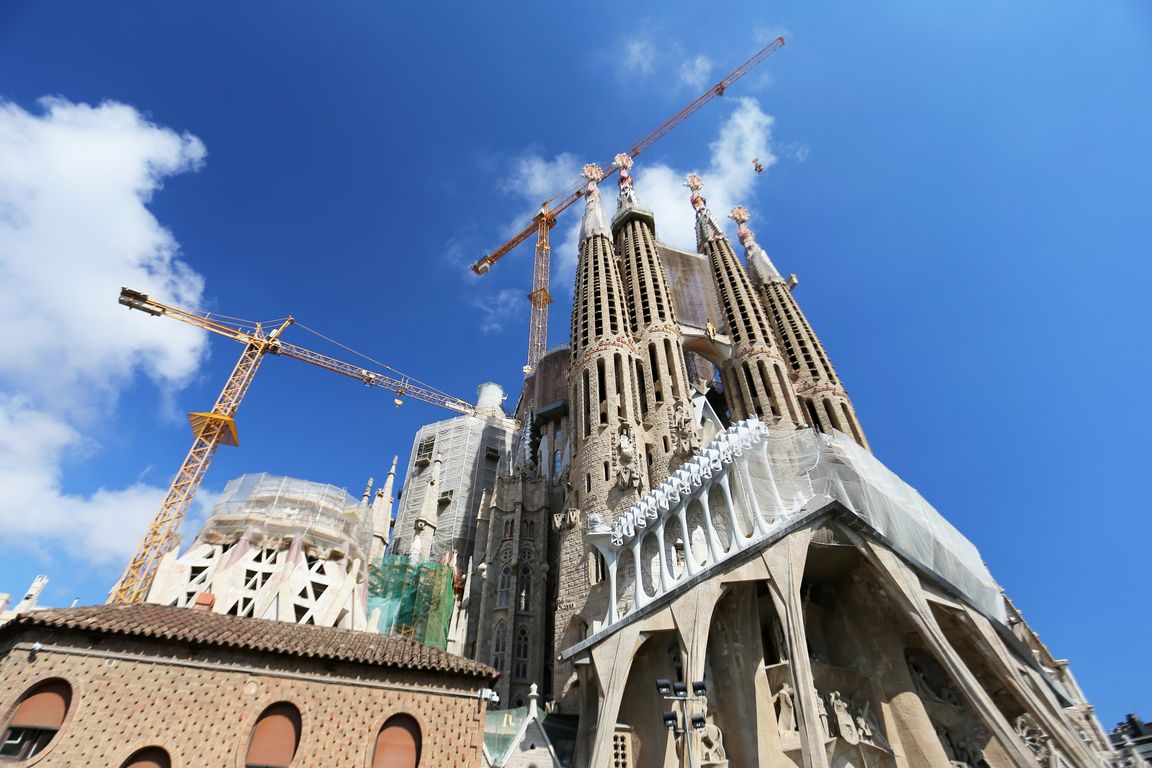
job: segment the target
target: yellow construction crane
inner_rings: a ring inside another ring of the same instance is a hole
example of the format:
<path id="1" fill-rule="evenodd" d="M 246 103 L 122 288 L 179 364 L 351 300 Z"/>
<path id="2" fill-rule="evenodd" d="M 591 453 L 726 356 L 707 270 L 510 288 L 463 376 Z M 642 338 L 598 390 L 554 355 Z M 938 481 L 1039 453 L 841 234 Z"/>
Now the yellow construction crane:
<path id="1" fill-rule="evenodd" d="M 109 603 L 143 603 L 161 557 L 172 547 L 179 526 L 219 445 L 239 445 L 234 415 L 265 355 L 269 353 L 296 359 L 394 393 L 398 406 L 406 396 L 464 414 L 475 414 L 475 406 L 394 371 L 392 375 L 377 372 L 281 341 L 281 334 L 296 321 L 290 315 L 269 331 L 261 324 L 195 312 L 163 304 L 138 291 L 122 288 L 118 303 L 154 316 L 169 317 L 245 344 L 242 354 L 211 411 L 188 414 L 195 439 L 151 524 L 143 541 L 109 596 Z"/>
<path id="2" fill-rule="evenodd" d="M 588 180 L 582 177 L 569 189 L 544 202 L 530 223 L 507 242 L 474 263 L 471 268 L 478 275 L 485 275 L 493 265 L 535 233 L 537 237 L 533 273 L 533 289 L 527 296 L 531 304 L 530 331 L 527 362 L 523 370 L 526 375 L 533 371 L 547 349 L 548 307 L 553 302 L 549 291 L 550 275 L 550 254 L 549 231 L 555 224 L 557 217 L 584 195 Z M 777 37 L 740 66 L 651 132 L 624 154 L 633 159 L 679 125 L 713 99 L 724 94 L 727 88 L 737 81 L 785 44 L 784 37 Z M 601 182 L 614 174 L 618 168 L 613 162 L 601 166 L 606 169 Z"/>

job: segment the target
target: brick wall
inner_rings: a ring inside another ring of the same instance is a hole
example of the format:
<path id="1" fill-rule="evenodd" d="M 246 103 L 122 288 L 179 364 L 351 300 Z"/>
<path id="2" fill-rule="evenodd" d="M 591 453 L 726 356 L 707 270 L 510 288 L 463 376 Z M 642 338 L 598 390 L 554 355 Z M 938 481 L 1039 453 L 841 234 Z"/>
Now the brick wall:
<path id="1" fill-rule="evenodd" d="M 28 630 L 0 647 L 0 716 L 6 722 L 20 696 L 33 685 L 48 678 L 64 678 L 73 688 L 72 702 L 63 727 L 46 750 L 21 766 L 119 766 L 135 749 L 156 744 L 169 751 L 174 768 L 242 767 L 252 729 L 261 712 L 272 703 L 288 701 L 300 710 L 303 730 L 293 766 L 326 768 L 370 766 L 375 738 L 388 717 L 407 713 L 419 723 L 422 737 L 421 766 L 474 768 L 482 764 L 482 743 L 485 705 L 475 696 L 483 682 L 432 672 L 417 672 L 210 650 L 106 638 L 95 640 L 75 634 Z M 29 653 L 32 642 L 42 642 L 40 651 Z"/>

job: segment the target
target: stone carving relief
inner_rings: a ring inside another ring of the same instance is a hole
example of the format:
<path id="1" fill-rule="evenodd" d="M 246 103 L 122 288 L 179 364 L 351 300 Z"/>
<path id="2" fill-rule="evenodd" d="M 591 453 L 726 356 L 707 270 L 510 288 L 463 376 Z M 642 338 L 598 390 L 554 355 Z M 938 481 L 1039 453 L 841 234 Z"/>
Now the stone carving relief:
<path id="1" fill-rule="evenodd" d="M 795 732 L 797 728 L 795 713 L 795 706 L 792 687 L 787 683 L 783 683 L 775 699 L 778 728 L 781 736 Z"/>
<path id="2" fill-rule="evenodd" d="M 922 698 L 958 707 L 963 706 L 960 696 L 952 685 L 947 673 L 935 659 L 925 652 L 915 649 L 909 649 L 906 653 L 906 661 L 911 675 L 918 692 Z"/>
<path id="3" fill-rule="evenodd" d="M 840 737 L 850 744 L 855 745 L 860 742 L 860 736 L 853 716 L 848 712 L 848 708 L 839 691 L 833 691 L 829 694 L 829 698 Z"/>
<path id="4" fill-rule="evenodd" d="M 671 434 L 674 442 L 674 451 L 681 456 L 689 456 L 699 448 L 699 439 L 695 428 L 689 415 L 688 410 L 683 401 L 677 401 L 670 417 Z"/>
<path id="5" fill-rule="evenodd" d="M 620 489 L 639 488 L 640 479 L 636 460 L 635 445 L 630 424 L 621 423 L 618 430 L 617 445 L 617 484 Z"/>
<path id="6" fill-rule="evenodd" d="M 1025 713 L 1017 717 L 1014 723 L 1015 731 L 1020 738 L 1041 763 L 1047 762 L 1051 754 L 1050 740 L 1048 734 L 1041 728 L 1032 715 Z"/>
<path id="7" fill-rule="evenodd" d="M 569 508 L 560 512 L 553 513 L 552 518 L 553 529 L 558 532 L 563 530 L 575 528 L 579 525 L 581 517 L 581 511 L 577 508 Z"/>
<path id="8" fill-rule="evenodd" d="M 714 722 L 708 712 L 706 699 L 701 701 L 702 713 L 705 718 L 705 726 L 699 733 L 699 746 L 700 764 L 704 766 L 713 765 L 727 765 L 726 752 L 723 743 L 723 735 L 720 728 Z"/>

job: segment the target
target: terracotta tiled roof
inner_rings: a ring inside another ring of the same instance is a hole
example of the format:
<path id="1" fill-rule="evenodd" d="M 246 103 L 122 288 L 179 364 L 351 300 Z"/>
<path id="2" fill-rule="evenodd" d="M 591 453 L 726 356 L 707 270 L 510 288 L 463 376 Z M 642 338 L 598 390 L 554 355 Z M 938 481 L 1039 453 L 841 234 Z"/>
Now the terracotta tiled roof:
<path id="1" fill-rule="evenodd" d="M 245 650 L 299 657 L 468 676 L 490 681 L 498 676 L 497 671 L 488 666 L 403 637 L 217 614 L 209 611 L 148 604 L 108 605 L 34 611 L 21 615 L 4 627 L 5 634 L 19 628 L 38 627 L 73 630 L 114 636 L 148 638 L 197 646 Z"/>

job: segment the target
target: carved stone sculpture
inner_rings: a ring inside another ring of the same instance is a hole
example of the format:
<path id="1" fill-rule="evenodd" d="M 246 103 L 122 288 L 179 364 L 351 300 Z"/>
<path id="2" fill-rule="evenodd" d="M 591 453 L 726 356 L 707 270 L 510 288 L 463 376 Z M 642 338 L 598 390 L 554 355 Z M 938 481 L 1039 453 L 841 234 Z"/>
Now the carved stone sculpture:
<path id="1" fill-rule="evenodd" d="M 793 692 L 789 684 L 784 682 L 775 697 L 777 708 L 777 719 L 779 730 L 782 735 L 793 732 L 797 730 L 793 697 Z"/>
<path id="2" fill-rule="evenodd" d="M 639 488 L 639 475 L 635 461 L 635 446 L 632 438 L 631 427 L 626 423 L 621 423 L 619 428 L 617 442 L 617 485 L 622 489 Z"/>
<path id="3" fill-rule="evenodd" d="M 829 696 L 837 726 L 840 737 L 850 744 L 854 745 L 859 743 L 860 736 L 853 718 L 848 711 L 847 706 L 838 691 L 832 691 Z"/>

